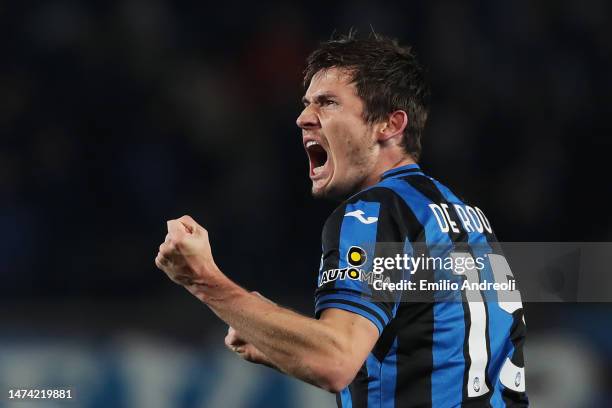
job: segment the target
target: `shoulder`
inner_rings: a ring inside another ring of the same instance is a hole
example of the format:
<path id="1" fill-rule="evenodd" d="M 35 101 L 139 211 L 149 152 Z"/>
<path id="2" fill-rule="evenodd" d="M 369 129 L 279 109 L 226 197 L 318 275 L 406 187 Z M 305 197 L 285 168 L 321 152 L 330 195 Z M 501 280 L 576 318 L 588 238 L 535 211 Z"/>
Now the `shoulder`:
<path id="1" fill-rule="evenodd" d="M 323 236 L 336 235 L 341 229 L 343 224 L 350 224 L 353 230 L 355 228 L 362 230 L 376 228 L 381 219 L 393 220 L 397 218 L 398 208 L 401 205 L 402 199 L 398 193 L 391 185 L 383 185 L 379 183 L 352 196 L 340 204 L 331 214 L 327 219 L 323 228 Z"/>
<path id="2" fill-rule="evenodd" d="M 453 204 L 463 203 L 449 189 L 435 179 L 423 174 L 389 178 L 373 186 L 354 195 L 339 205 L 328 218 L 323 229 L 323 238 L 336 240 L 340 235 L 351 234 L 362 234 L 370 230 L 371 235 L 376 235 L 391 241 L 397 237 L 409 237 L 410 241 L 417 240 L 424 229 L 438 214 L 433 211 L 440 208 L 450 212 L 449 217 L 453 215 Z"/>
<path id="3" fill-rule="evenodd" d="M 382 185 L 379 183 L 352 196 L 344 201 L 339 205 L 335 209 L 328 218 L 328 221 L 339 218 L 343 218 L 347 211 L 362 211 L 367 212 L 368 210 L 378 212 L 388 210 L 389 205 L 400 198 L 397 192 L 391 187 L 386 185 Z"/>

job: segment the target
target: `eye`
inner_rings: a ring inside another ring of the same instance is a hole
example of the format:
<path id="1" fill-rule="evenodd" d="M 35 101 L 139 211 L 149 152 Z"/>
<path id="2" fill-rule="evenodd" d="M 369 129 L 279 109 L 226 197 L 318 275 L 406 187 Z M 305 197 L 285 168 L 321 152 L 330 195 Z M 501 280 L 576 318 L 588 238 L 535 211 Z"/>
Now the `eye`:
<path id="1" fill-rule="evenodd" d="M 333 100 L 328 99 L 327 101 L 326 99 L 323 103 L 324 106 L 337 105 L 337 102 Z"/>

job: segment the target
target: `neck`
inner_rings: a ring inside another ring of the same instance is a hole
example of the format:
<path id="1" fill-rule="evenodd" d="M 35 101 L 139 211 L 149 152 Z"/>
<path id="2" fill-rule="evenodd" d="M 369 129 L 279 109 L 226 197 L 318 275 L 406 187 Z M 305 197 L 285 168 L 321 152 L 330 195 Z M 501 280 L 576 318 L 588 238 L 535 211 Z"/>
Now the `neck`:
<path id="1" fill-rule="evenodd" d="M 417 162 L 409 155 L 402 155 L 401 157 L 387 158 L 378 161 L 372 170 L 366 178 L 360 189 L 364 189 L 372 186 L 376 184 L 380 181 L 380 176 L 385 172 L 392 169 L 411 164 L 415 164 Z"/>

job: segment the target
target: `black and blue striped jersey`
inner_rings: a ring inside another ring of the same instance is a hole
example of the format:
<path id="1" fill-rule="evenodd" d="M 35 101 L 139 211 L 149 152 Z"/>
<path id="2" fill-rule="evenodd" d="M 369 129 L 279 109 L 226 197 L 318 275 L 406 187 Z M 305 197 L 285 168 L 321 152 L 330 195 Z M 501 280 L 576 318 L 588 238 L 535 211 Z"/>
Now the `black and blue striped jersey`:
<path id="1" fill-rule="evenodd" d="M 505 277 L 511 275 L 508 265 L 498 249 L 498 244 L 488 219 L 479 208 L 465 204 L 446 187 L 422 172 L 418 165 L 412 164 L 385 172 L 379 183 L 351 197 L 336 209 L 325 223 L 322 236 L 322 256 L 315 296 L 315 312 L 317 319 L 326 308 L 336 308 L 359 314 L 372 322 L 379 330 L 379 339 L 351 384 L 337 395 L 338 406 L 346 408 L 443 407 L 523 407 L 529 405 L 525 389 L 523 350 L 525 324 L 520 296 L 511 302 L 498 299 L 495 291 L 476 292 L 479 299 L 463 297 L 463 301 L 438 301 L 435 292 L 421 292 L 405 291 L 382 298 L 373 293 L 372 282 L 351 277 L 359 260 L 372 259 L 385 255 L 392 243 L 405 254 L 415 256 L 419 246 L 430 256 L 454 256 L 457 252 L 486 260 L 476 272 L 475 279 L 494 281 L 500 272 Z M 413 270 L 410 279 L 435 281 L 438 270 Z M 465 281 L 469 277 L 458 274 L 455 278 Z"/>

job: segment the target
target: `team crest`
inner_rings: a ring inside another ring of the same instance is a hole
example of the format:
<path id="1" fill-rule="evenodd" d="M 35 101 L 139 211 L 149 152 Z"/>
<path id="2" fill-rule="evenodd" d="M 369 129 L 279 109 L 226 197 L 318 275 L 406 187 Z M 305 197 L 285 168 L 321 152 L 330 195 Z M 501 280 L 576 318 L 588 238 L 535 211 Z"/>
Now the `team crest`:
<path id="1" fill-rule="evenodd" d="M 478 377 L 475 377 L 474 380 L 473 384 L 473 388 L 475 392 L 479 392 L 481 387 L 480 386 L 480 382 Z"/>
<path id="2" fill-rule="evenodd" d="M 515 379 L 515 386 L 518 387 L 519 387 L 519 386 L 521 382 L 521 373 L 519 372 L 517 372 Z"/>

